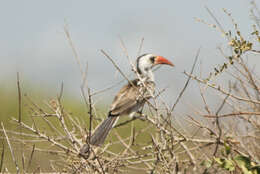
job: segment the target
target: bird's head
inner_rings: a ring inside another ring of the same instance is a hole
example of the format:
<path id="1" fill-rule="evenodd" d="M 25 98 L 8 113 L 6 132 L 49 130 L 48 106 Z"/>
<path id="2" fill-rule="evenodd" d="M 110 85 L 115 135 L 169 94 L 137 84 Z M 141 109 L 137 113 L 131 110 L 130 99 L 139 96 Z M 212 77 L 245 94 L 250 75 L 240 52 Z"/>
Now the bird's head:
<path id="1" fill-rule="evenodd" d="M 162 64 L 173 66 L 175 65 L 165 58 L 161 56 L 157 56 L 153 54 L 143 54 L 137 58 L 137 70 L 139 74 L 145 76 L 149 75 L 152 71 L 151 70 L 154 66 Z"/>

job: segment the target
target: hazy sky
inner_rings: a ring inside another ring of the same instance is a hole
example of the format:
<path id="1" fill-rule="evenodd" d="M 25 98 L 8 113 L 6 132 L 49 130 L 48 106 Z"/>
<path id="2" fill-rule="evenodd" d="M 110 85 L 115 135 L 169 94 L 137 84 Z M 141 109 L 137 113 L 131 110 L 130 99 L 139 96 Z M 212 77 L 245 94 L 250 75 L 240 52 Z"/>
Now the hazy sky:
<path id="1" fill-rule="evenodd" d="M 186 78 L 183 74 L 183 70 L 189 70 L 198 48 L 202 47 L 200 57 L 205 71 L 212 69 L 213 65 L 223 63 L 224 59 L 219 53 L 216 48 L 220 46 L 226 47 L 226 42 L 219 32 L 201 23 L 195 22 L 195 16 L 213 24 L 214 22 L 204 7 L 209 7 L 226 29 L 232 28 L 230 20 L 223 12 L 222 8 L 229 10 L 240 25 L 242 32 L 249 34 L 252 30 L 252 22 L 249 11 L 251 7 L 249 0 L 187 0 L 179 1 L 175 0 L 155 1 L 150 0 L 144 1 L 135 0 L 127 1 L 57 1 L 48 0 L 42 1 L 29 0 L 11 1 L 1 1 L 0 10 L 0 19 L 1 23 L 0 42 L 0 79 L 3 86 L 15 85 L 15 76 L 17 71 L 21 72 L 21 77 L 33 85 L 49 88 L 58 89 L 61 82 L 64 82 L 66 91 L 76 95 L 80 95 L 79 87 L 81 83 L 80 73 L 67 40 L 64 33 L 63 26 L 67 24 L 78 54 L 83 63 L 88 62 L 89 68 L 88 77 L 90 86 L 95 89 L 100 89 L 122 79 L 113 66 L 98 50 L 103 49 L 113 57 L 126 73 L 130 72 L 127 60 L 120 45 L 119 36 L 123 39 L 130 55 L 133 60 L 135 59 L 141 38 L 144 37 L 143 53 L 149 52 L 164 56 L 172 61 L 176 66 L 175 68 L 163 67 L 155 75 L 159 87 L 169 86 L 169 93 L 174 99 L 181 89 Z M 114 95 L 114 90 L 110 91 Z"/>

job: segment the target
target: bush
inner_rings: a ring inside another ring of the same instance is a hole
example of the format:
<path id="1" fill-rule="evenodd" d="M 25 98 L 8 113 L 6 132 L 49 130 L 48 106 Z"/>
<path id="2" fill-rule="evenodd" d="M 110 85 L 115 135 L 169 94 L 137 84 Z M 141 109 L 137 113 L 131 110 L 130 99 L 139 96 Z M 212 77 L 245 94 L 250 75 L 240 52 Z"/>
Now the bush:
<path id="1" fill-rule="evenodd" d="M 40 106 L 27 96 L 22 96 L 27 103 L 31 116 L 31 122 L 22 122 L 21 117 L 12 119 L 20 127 L 20 131 L 6 130 L 2 124 L 3 135 L 8 143 L 8 147 L 12 152 L 12 157 L 17 171 L 24 172 L 50 171 L 54 172 L 85 173 L 163 173 L 234 173 L 255 174 L 260 173 L 260 95 L 260 87 L 259 76 L 253 72 L 245 60 L 245 56 L 256 55 L 260 54 L 257 45 L 260 41 L 259 30 L 259 24 L 260 16 L 256 16 L 257 7 L 253 4 L 255 8 L 251 11 L 255 24 L 252 28 L 251 37 L 247 38 L 243 35 L 231 14 L 224 10 L 234 25 L 234 30 L 225 31 L 216 20 L 217 25 L 209 25 L 221 32 L 227 38 L 227 46 L 231 48 L 232 53 L 226 53 L 220 48 L 221 52 L 226 59 L 222 65 L 218 66 L 205 78 L 192 74 L 199 55 L 198 51 L 191 73 L 183 72 L 187 77 L 187 82 L 173 106 L 169 106 L 166 102 L 157 99 L 160 93 L 147 105 L 147 112 L 141 116 L 136 116 L 129 120 L 125 119 L 114 128 L 104 147 L 91 147 L 88 155 L 84 158 L 80 155 L 80 150 L 83 145 L 87 144 L 93 128 L 102 121 L 103 113 L 99 113 L 94 104 L 93 97 L 98 93 L 93 93 L 86 84 L 85 73 L 75 51 L 75 57 L 79 63 L 82 76 L 82 92 L 88 111 L 87 121 L 81 121 L 71 113 L 67 111 L 62 102 L 62 90 L 57 98 L 48 102 L 45 106 Z M 204 105 L 204 110 L 194 111 L 194 115 L 187 117 L 185 121 L 190 124 L 183 124 L 176 119 L 174 110 L 191 79 L 199 85 L 201 97 Z M 48 170 L 43 169 L 41 165 L 30 167 L 36 151 L 49 154 L 50 161 Z M 221 101 L 219 107 L 212 109 L 207 100 L 207 93 L 210 87 Z M 17 142 L 24 145 L 24 154 L 21 165 L 17 161 L 12 143 Z M 9 168 L 3 167 L 6 146 L 3 145 L 0 167 L 0 171 L 6 172 Z M 220 80 L 223 74 L 227 74 L 229 82 L 227 86 Z M 74 47 L 67 28 L 64 29 L 72 48 Z M 120 69 L 109 55 L 102 51 L 105 56 L 113 63 L 118 70 Z M 198 21 L 208 24 L 204 20 Z M 207 9 L 212 16 L 214 15 Z M 11 134 L 12 138 L 8 138 Z"/>

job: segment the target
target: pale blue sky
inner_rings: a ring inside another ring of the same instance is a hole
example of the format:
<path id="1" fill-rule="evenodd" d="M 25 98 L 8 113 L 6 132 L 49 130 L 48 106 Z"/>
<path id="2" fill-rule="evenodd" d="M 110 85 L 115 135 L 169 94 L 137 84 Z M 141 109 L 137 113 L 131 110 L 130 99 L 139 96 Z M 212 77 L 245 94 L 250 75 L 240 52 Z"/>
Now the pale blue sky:
<path id="1" fill-rule="evenodd" d="M 225 39 L 215 30 L 195 21 L 195 16 L 214 24 L 214 22 L 204 7 L 209 7 L 226 29 L 233 28 L 229 19 L 223 12 L 222 8 L 228 9 L 239 24 L 242 31 L 249 34 L 252 30 L 252 21 L 249 13 L 250 7 L 250 0 L 187 0 L 179 1 L 175 0 L 155 1 L 150 0 L 142 1 L 137 0 L 125 1 L 55 1 L 50 0 L 40 1 L 31 0 L 15 1 L 0 1 L 0 19 L 1 23 L 0 34 L 0 67 L 1 71 L 0 76 L 3 85 L 7 86 L 14 85 L 16 72 L 20 72 L 22 78 L 38 86 L 52 88 L 57 91 L 61 82 L 63 81 L 67 92 L 80 96 L 80 74 L 71 50 L 64 33 L 63 28 L 66 19 L 73 40 L 81 60 L 89 63 L 89 85 L 95 89 L 100 89 L 122 79 L 117 73 L 112 64 L 98 51 L 102 48 L 109 53 L 122 68 L 125 72 L 129 73 L 129 66 L 120 45 L 119 34 L 123 39 L 130 55 L 134 61 L 142 36 L 145 40 L 142 53 L 150 52 L 164 56 L 169 59 L 175 64 L 176 68 L 163 67 L 156 74 L 157 83 L 163 82 L 158 87 L 170 86 L 168 94 L 174 99 L 179 92 L 185 81 L 185 77 L 182 72 L 190 69 L 197 49 L 202 46 L 200 57 L 203 63 L 204 71 L 210 70 L 215 65 L 224 61 L 215 47 L 221 46 L 225 47 Z M 114 94 L 113 90 L 109 92 Z"/>

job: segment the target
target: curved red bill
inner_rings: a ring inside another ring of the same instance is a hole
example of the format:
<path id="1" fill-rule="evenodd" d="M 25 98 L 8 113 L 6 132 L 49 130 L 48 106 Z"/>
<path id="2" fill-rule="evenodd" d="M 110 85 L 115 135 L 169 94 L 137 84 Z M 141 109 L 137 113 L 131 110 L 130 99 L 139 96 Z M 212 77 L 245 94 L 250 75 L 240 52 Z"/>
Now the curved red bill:
<path id="1" fill-rule="evenodd" d="M 166 64 L 172 66 L 174 66 L 174 64 L 165 58 L 161 56 L 156 56 L 154 64 Z"/>

